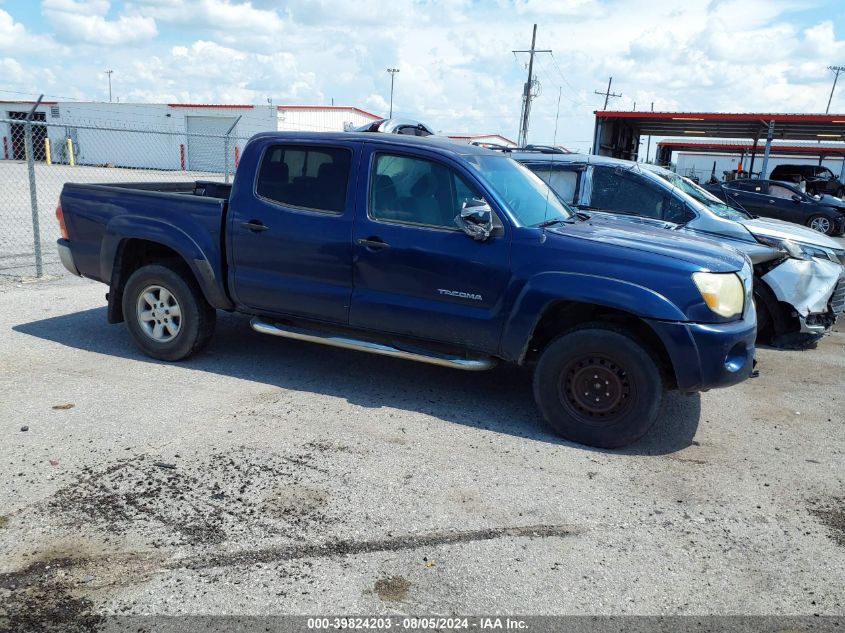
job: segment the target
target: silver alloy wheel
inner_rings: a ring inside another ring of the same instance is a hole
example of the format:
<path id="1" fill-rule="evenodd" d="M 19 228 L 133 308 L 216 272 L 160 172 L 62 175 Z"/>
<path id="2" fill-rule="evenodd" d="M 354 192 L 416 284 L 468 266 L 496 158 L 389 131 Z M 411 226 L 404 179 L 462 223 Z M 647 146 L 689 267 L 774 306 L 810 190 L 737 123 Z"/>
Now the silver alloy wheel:
<path id="1" fill-rule="evenodd" d="M 812 220 L 810 224 L 810 228 L 823 233 L 828 233 L 830 230 L 831 222 L 828 218 L 824 217 L 817 217 Z"/>
<path id="2" fill-rule="evenodd" d="M 153 340 L 159 343 L 165 343 L 171 341 L 179 334 L 181 327 L 181 309 L 174 295 L 164 287 L 157 285 L 152 285 L 147 287 L 139 294 L 136 312 L 137 318 L 143 332 Z"/>

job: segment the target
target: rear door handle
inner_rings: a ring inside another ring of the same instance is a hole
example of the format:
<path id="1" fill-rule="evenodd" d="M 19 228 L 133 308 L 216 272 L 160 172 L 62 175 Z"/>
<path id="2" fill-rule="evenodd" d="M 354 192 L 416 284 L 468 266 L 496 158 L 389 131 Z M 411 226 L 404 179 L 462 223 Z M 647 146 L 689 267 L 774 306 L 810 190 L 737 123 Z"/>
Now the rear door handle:
<path id="1" fill-rule="evenodd" d="M 241 223 L 241 226 L 255 233 L 263 232 L 270 228 L 258 220 L 249 220 L 251 221 Z"/>
<path id="2" fill-rule="evenodd" d="M 380 238 L 376 237 L 371 237 L 369 238 L 356 240 L 356 244 L 363 246 L 368 249 L 373 250 L 378 250 L 385 249 L 391 246 Z"/>

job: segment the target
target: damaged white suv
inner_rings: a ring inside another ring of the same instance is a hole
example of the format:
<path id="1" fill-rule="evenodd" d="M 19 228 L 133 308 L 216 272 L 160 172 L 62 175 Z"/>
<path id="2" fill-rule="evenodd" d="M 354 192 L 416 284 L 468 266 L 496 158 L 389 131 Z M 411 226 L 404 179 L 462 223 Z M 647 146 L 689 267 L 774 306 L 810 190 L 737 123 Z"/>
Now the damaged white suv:
<path id="1" fill-rule="evenodd" d="M 669 230 L 689 232 L 712 239 L 746 254 L 754 265 L 755 279 L 754 295 L 758 316 L 758 341 L 786 346 L 801 346 L 829 330 L 845 307 L 845 249 L 834 240 L 820 233 L 796 224 L 770 219 L 761 219 L 727 205 L 692 182 L 664 168 L 606 157 L 513 150 L 511 155 L 540 176 L 566 202 L 588 213 L 603 212 L 630 216 L 631 221 L 662 225 Z"/>

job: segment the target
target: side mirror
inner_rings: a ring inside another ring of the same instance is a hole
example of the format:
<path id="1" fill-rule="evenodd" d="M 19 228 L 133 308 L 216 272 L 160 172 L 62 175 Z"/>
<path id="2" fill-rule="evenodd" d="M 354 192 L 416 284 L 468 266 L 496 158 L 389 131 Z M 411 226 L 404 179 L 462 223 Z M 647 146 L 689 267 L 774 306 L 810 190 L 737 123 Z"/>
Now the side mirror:
<path id="1" fill-rule="evenodd" d="M 796 194 L 791 195 L 791 199 L 792 201 L 798 203 L 802 201 L 801 197 Z"/>
<path id="2" fill-rule="evenodd" d="M 493 211 L 484 199 L 472 199 L 463 203 L 460 214 L 455 217 L 455 223 L 462 231 L 475 240 L 480 241 L 485 241 L 490 237 L 493 232 Z"/>

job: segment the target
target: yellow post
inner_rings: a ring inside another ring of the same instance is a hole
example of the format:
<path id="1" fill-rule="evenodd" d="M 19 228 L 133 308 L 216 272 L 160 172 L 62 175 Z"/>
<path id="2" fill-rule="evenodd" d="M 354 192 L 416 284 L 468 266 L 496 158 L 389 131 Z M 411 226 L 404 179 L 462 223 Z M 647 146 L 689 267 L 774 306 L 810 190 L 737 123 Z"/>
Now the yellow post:
<path id="1" fill-rule="evenodd" d="M 71 138 L 67 138 L 66 143 L 67 147 L 68 159 L 70 166 L 75 166 L 75 161 L 73 151 L 73 142 Z"/>
<path id="2" fill-rule="evenodd" d="M 44 140 L 45 148 L 45 156 L 47 166 L 52 165 L 50 139 L 46 136 Z"/>

